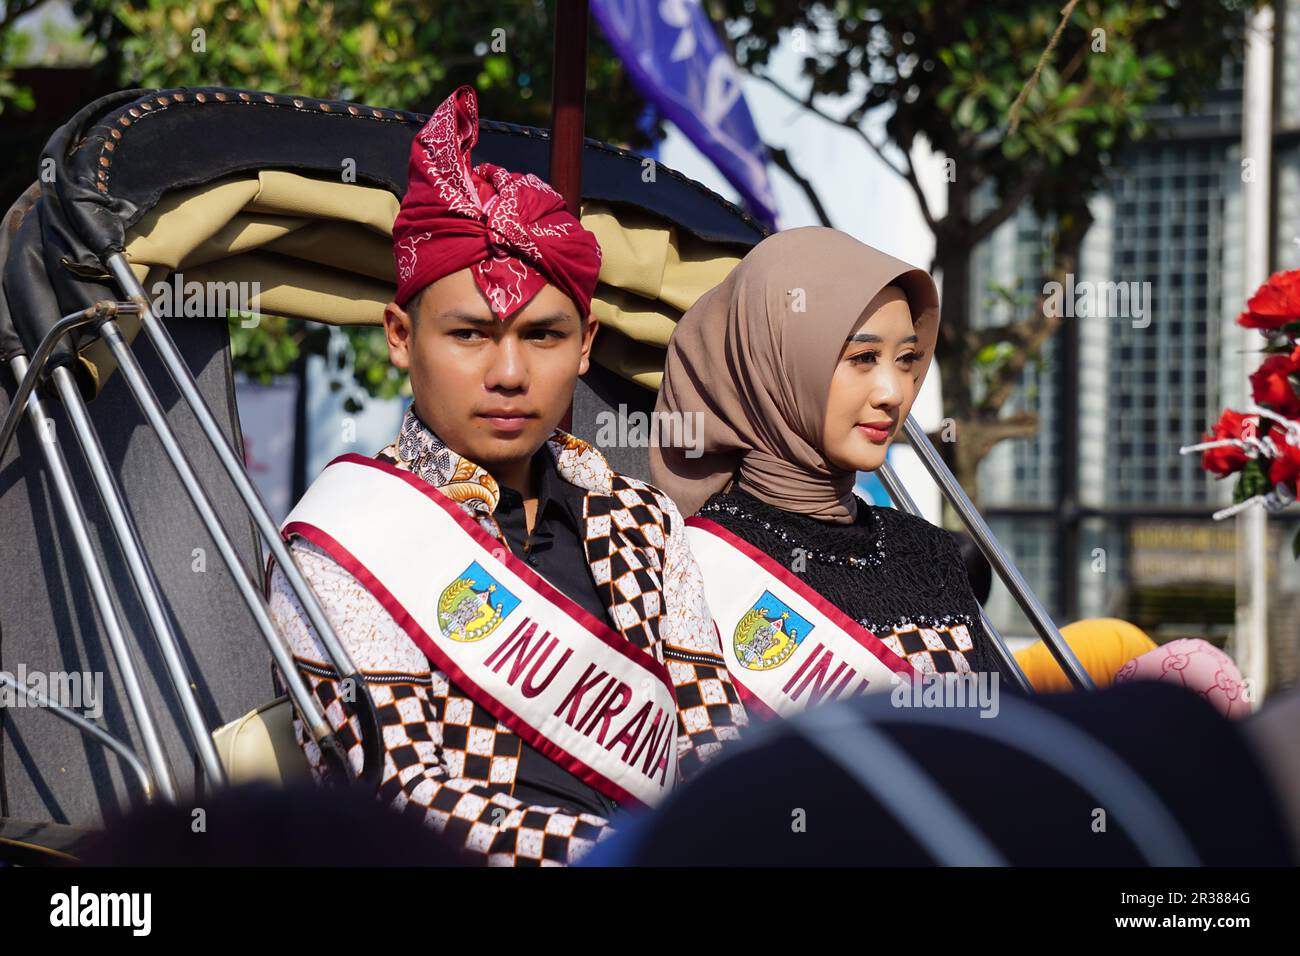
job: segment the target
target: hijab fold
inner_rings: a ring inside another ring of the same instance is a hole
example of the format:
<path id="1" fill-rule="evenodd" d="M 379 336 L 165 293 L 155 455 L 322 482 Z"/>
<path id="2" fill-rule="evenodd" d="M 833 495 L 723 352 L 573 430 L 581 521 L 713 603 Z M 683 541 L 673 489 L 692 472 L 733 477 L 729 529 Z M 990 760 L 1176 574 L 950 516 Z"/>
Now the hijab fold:
<path id="1" fill-rule="evenodd" d="M 824 227 L 805 227 L 774 233 L 754 247 L 723 282 L 706 293 L 682 316 L 670 341 L 656 411 L 703 415 L 702 428 L 684 431 L 701 435 L 702 448 L 651 447 L 652 482 L 675 499 L 684 514 L 693 514 L 711 494 L 724 489 L 734 477 L 739 488 L 776 507 L 830 522 L 849 523 L 857 513 L 852 493 L 857 474 L 829 464 L 821 450 L 830 383 L 845 342 L 874 298 L 887 286 L 897 286 L 907 297 L 919 339 L 918 388 L 932 360 L 939 322 L 938 293 L 932 278 L 924 271 L 866 245 L 844 233 Z"/>

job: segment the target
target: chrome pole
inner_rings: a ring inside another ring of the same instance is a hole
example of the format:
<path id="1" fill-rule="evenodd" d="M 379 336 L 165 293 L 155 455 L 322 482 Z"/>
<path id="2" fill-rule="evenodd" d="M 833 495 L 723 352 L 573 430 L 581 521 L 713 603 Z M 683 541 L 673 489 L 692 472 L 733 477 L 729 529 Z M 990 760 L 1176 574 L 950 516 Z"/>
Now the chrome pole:
<path id="1" fill-rule="evenodd" d="M 146 803 L 153 802 L 153 783 L 149 772 L 133 751 L 124 743 L 75 711 L 50 701 L 46 696 L 20 683 L 9 673 L 0 670 L 0 683 L 9 686 L 37 704 L 39 708 L 47 710 L 112 750 L 136 775 Z M 174 797 L 167 800 L 174 803 Z"/>
<path id="2" fill-rule="evenodd" d="M 144 743 L 145 754 L 164 800 L 173 804 L 177 798 L 177 790 L 157 727 L 143 692 L 136 663 L 121 627 L 121 621 L 112 601 L 101 561 L 91 543 L 86 516 L 73 486 L 67 462 L 55 437 L 54 422 L 48 418 L 39 395 L 30 391 L 25 403 L 32 427 L 37 436 L 54 486 L 86 575 L 92 599 L 97 609 L 119 672 L 130 708 Z M 9 360 L 17 376 L 25 376 L 29 366 L 25 356 L 16 355 Z M 146 801 L 150 800 L 154 787 L 149 775 L 145 774 Z"/>
<path id="3" fill-rule="evenodd" d="M 980 606 L 981 623 L 991 640 L 995 654 L 1005 673 L 1009 674 L 1017 686 L 1026 693 L 1033 694 L 1034 690 L 1020 666 L 1006 645 L 1004 639 L 987 614 L 984 608 Z M 904 487 L 890 464 L 885 463 L 876 472 L 886 491 L 899 509 L 911 515 L 924 519 L 919 508 Z"/>
<path id="4" fill-rule="evenodd" d="M 1249 187 L 1241 190 L 1241 234 L 1238 273 L 1241 288 L 1248 294 L 1264 284 L 1271 272 L 1274 238 L 1272 165 L 1267 159 L 1273 151 L 1275 111 L 1280 107 L 1273 102 L 1275 15 L 1285 16 L 1285 30 L 1295 22 L 1289 9 L 1277 15 L 1272 5 L 1260 4 L 1247 11 L 1241 130 L 1241 156 L 1261 158 Z M 1234 657 L 1253 692 L 1253 702 L 1266 700 L 1270 673 L 1270 599 L 1269 564 L 1276 559 L 1268 539 L 1268 513 L 1259 504 L 1238 512 L 1235 521 L 1235 610 L 1232 637 Z M 1234 376 L 1238 395 L 1225 395 L 1224 402 L 1238 408 L 1236 401 L 1249 402 L 1255 397 L 1250 377 L 1267 357 L 1261 351 L 1256 331 L 1239 325 L 1230 332 L 1239 359 L 1238 374 Z M 1285 615 L 1271 627 L 1273 631 L 1290 631 Z M 1288 59 L 1292 48 L 1285 45 L 1276 53 Z"/>
<path id="5" fill-rule="evenodd" d="M 18 373 L 19 384 L 0 430 L 0 460 L 6 453 L 24 409 L 28 395 L 33 391 L 55 346 L 69 332 L 103 317 L 118 314 L 137 314 L 140 308 L 134 303 L 121 303 L 101 301 L 79 312 L 62 317 L 47 333 L 39 344 L 29 367 L 24 357 L 25 373 Z"/>
<path id="6" fill-rule="evenodd" d="M 379 719 L 370 691 L 292 556 L 266 506 L 202 396 L 195 380 L 166 328 L 153 312 L 149 300 L 121 252 L 107 257 L 105 264 L 128 297 L 140 307 L 143 327 L 184 399 L 191 409 L 253 519 L 268 548 L 296 595 L 340 678 L 357 688 L 358 717 L 361 723 L 363 744 L 366 750 L 362 780 L 377 785 L 382 771 L 383 754 Z"/>
<path id="7" fill-rule="evenodd" d="M 138 405 L 158 437 L 209 533 L 212 537 L 284 678 L 294 702 L 302 711 L 305 722 L 318 742 L 329 737 L 332 731 L 293 662 L 291 653 L 272 621 L 265 599 L 241 562 L 238 553 L 170 425 L 158 400 L 115 322 L 110 319 L 98 326 L 101 336 L 108 345 Z"/>
<path id="8" fill-rule="evenodd" d="M 108 467 L 106 457 L 73 376 L 65 366 L 53 369 L 52 376 L 57 393 L 67 411 L 101 496 L 107 514 L 124 553 L 130 574 L 138 590 L 145 610 L 162 652 L 169 677 L 180 701 L 182 713 L 209 781 L 215 786 L 224 785 L 225 776 L 211 736 L 199 707 L 191 681 L 179 652 L 179 641 L 163 608 L 152 569 L 146 561 L 137 530 L 125 507 L 120 490 Z"/>
<path id="9" fill-rule="evenodd" d="M 1061 668 L 1076 688 L 1094 690 L 1095 685 L 1013 562 L 992 533 L 987 524 L 915 419 L 909 415 L 903 427 L 912 447 L 970 532 Z"/>

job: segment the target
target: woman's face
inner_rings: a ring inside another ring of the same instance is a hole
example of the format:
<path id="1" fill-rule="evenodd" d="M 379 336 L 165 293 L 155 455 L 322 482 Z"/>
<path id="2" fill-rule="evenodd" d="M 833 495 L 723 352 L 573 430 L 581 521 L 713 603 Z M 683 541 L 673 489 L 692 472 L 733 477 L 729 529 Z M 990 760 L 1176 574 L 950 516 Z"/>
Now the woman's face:
<path id="1" fill-rule="evenodd" d="M 918 349 L 911 311 L 903 291 L 891 286 L 884 289 L 868 305 L 856 327 L 846 339 L 832 377 L 823 431 L 822 452 L 831 465 L 845 470 L 872 471 L 884 463 L 888 446 L 894 441 L 914 402 L 923 355 Z"/>

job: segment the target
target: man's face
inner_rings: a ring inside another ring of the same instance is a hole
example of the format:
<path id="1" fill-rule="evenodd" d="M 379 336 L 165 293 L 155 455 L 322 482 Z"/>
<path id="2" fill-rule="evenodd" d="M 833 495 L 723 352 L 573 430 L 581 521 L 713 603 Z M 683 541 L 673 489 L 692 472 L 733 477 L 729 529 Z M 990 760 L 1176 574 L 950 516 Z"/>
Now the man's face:
<path id="1" fill-rule="evenodd" d="M 555 430 L 571 403 L 577 377 L 586 371 L 598 321 L 591 315 L 583 322 L 571 298 L 549 283 L 522 309 L 503 322 L 493 314 L 468 268 L 431 283 L 409 306 L 410 313 L 389 302 L 385 310 L 385 325 L 391 360 L 396 367 L 408 370 L 417 414 L 451 449 L 488 469 L 529 459 Z"/>

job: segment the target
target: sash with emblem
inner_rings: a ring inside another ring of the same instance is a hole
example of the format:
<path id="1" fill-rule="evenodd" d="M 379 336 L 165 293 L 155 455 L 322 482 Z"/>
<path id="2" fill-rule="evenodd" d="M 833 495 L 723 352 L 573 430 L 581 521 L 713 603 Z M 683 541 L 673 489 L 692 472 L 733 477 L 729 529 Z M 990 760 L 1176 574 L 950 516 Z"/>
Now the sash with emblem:
<path id="1" fill-rule="evenodd" d="M 715 621 L 729 673 L 747 708 L 769 716 L 789 717 L 807 707 L 865 693 L 891 690 L 894 673 L 913 676 L 915 669 L 877 638 L 765 553 L 709 519 L 696 516 L 686 519 L 688 541 L 703 573 L 707 601 Z"/>
<path id="2" fill-rule="evenodd" d="M 672 787 L 676 774 L 676 696 L 667 667 L 569 599 L 486 532 L 452 500 L 418 477 L 382 461 L 348 453 L 329 463 L 282 525 L 283 536 L 299 535 L 321 547 L 373 594 L 435 666 L 459 688 L 536 749 L 612 799 L 633 805 L 654 806 Z"/>

